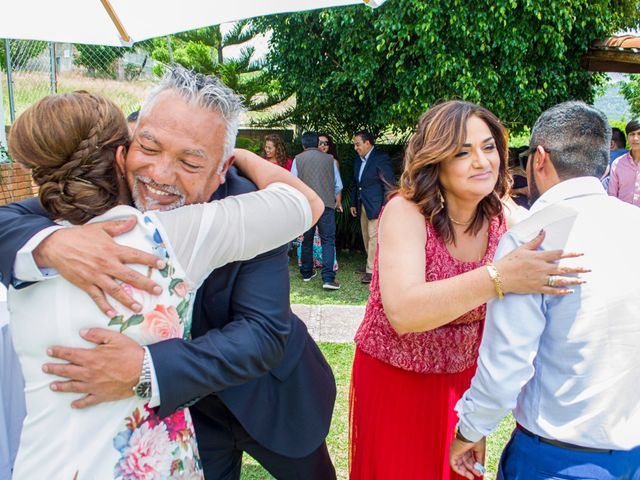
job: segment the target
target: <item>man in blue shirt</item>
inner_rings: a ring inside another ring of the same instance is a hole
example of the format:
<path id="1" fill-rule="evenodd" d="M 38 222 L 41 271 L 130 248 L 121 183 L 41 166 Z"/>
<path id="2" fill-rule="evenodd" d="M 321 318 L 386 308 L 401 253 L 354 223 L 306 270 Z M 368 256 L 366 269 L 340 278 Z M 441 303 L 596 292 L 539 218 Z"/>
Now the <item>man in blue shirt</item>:
<path id="1" fill-rule="evenodd" d="M 640 210 L 607 195 L 598 180 L 609 159 L 610 128 L 603 113 L 582 102 L 566 102 L 544 112 L 532 129 L 527 175 L 532 206 L 529 217 L 508 231 L 502 238 L 495 255 L 497 261 L 542 230 L 546 233 L 540 249 L 582 253 L 561 259 L 557 271 L 559 276 L 567 268 L 581 268 L 585 280 L 564 295 L 511 294 L 487 304 L 487 316 L 476 373 L 471 384 L 456 406 L 459 422 L 450 452 L 452 469 L 470 480 L 482 473 L 484 458 L 484 439 L 509 411 L 513 411 L 517 427 L 503 454 L 497 478 L 513 480 L 591 479 L 595 480 L 640 479 L 640 406 L 637 393 L 640 368 L 640 329 L 637 322 L 640 309 L 640 285 L 637 281 L 640 259 L 635 253 L 640 232 Z M 557 275 L 549 275 L 548 287 L 566 286 Z"/>

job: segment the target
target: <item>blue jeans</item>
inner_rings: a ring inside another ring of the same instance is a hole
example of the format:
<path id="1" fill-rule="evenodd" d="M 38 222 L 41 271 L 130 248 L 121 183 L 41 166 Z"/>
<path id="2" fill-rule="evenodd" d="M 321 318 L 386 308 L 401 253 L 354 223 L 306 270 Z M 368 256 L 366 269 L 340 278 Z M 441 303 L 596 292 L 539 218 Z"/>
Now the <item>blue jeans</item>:
<path id="1" fill-rule="evenodd" d="M 613 450 L 609 452 L 585 452 L 572 450 L 550 445 L 516 430 L 513 434 L 502 455 L 496 480 L 640 480 L 640 447 L 625 451 Z"/>
<path id="2" fill-rule="evenodd" d="M 335 233 L 336 229 L 335 218 L 335 209 L 326 207 L 324 212 L 316 224 L 304 233 L 301 249 L 301 262 L 300 271 L 303 277 L 310 277 L 313 273 L 313 241 L 315 229 L 317 224 L 322 248 L 322 279 L 324 283 L 335 281 L 335 273 L 333 268 L 335 256 Z"/>

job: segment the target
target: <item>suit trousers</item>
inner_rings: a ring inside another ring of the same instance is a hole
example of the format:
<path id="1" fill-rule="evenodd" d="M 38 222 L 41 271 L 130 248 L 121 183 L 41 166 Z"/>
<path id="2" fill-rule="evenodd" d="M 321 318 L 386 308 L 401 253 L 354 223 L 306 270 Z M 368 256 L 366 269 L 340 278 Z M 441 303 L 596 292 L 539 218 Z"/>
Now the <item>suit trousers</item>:
<path id="1" fill-rule="evenodd" d="M 322 443 L 319 448 L 305 457 L 299 458 L 286 457 L 269 450 L 254 440 L 217 396 L 211 395 L 200 401 L 206 403 L 206 415 L 195 409 L 191 410 L 197 437 L 199 450 L 206 480 L 240 480 L 243 452 L 247 452 L 274 477 L 279 480 L 336 480 L 336 473 L 327 449 L 326 442 Z M 204 422 L 207 426 L 206 430 L 197 428 Z"/>
<path id="2" fill-rule="evenodd" d="M 567 449 L 545 443 L 535 437 L 531 437 L 517 429 L 513 434 L 502 455 L 496 480 L 617 480 L 621 479 L 630 480 L 640 480 L 640 447 L 625 451 L 613 450 L 605 452 L 586 452 Z"/>
<path id="3" fill-rule="evenodd" d="M 377 219 L 368 220 L 364 205 L 362 205 L 360 218 L 361 230 L 365 249 L 367 256 L 366 272 L 370 274 L 373 272 L 374 261 L 377 245 Z"/>

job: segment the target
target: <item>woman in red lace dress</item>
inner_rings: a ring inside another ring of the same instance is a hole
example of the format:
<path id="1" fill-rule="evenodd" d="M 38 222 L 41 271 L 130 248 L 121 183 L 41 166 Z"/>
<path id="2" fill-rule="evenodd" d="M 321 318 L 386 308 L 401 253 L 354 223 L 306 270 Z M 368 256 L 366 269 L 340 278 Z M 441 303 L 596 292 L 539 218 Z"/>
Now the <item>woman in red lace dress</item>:
<path id="1" fill-rule="evenodd" d="M 548 276 L 562 273 L 553 261 L 566 257 L 560 252 L 536 252 L 544 233 L 492 266 L 495 249 L 506 227 L 501 200 L 508 191 L 506 131 L 496 117 L 484 108 L 466 102 L 452 101 L 436 106 L 423 115 L 405 153 L 405 168 L 397 194 L 388 203 L 379 219 L 378 248 L 366 313 L 355 339 L 357 348 L 353 367 L 351 391 L 351 455 L 350 476 L 352 480 L 444 480 L 461 478 L 450 469 L 447 454 L 457 419 L 453 408 L 457 400 L 468 387 L 474 373 L 482 333 L 486 302 L 505 293 L 543 292 L 547 294 L 568 294 L 566 286 L 578 282 L 575 278 L 563 277 L 558 288 L 547 287 Z"/>

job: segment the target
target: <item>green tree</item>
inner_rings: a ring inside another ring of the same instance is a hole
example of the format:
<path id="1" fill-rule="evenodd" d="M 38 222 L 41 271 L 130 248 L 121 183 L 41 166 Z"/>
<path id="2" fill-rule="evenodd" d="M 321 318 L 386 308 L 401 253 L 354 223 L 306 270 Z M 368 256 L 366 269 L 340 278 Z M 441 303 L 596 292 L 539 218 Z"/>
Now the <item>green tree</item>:
<path id="1" fill-rule="evenodd" d="M 279 94 L 278 84 L 270 79 L 264 69 L 264 62 L 252 59 L 256 50 L 252 47 L 242 48 L 239 58 L 225 58 L 224 53 L 225 48 L 244 44 L 256 36 L 256 32 L 250 20 L 235 22 L 233 29 L 223 35 L 219 26 L 212 26 L 178 34 L 170 37 L 168 42 L 166 38 L 156 39 L 148 44 L 147 50 L 155 60 L 165 64 L 175 62 L 200 73 L 217 75 L 231 88 L 242 97 L 249 110 L 262 110 L 278 103 L 284 99 Z M 157 65 L 155 71 L 159 76 L 163 73 L 164 65 Z"/>
<path id="2" fill-rule="evenodd" d="M 630 106 L 630 113 L 633 118 L 640 117 L 640 75 L 629 75 L 629 82 L 622 82 L 620 86 L 620 91 Z"/>
<path id="3" fill-rule="evenodd" d="M 123 57 L 132 48 L 122 47 L 116 47 L 97 45 L 93 45 L 75 44 L 78 53 L 74 59 L 74 64 L 86 67 L 89 75 L 96 77 L 112 78 L 116 78 L 116 71 L 114 65 L 115 61 Z"/>
<path id="4" fill-rule="evenodd" d="M 10 52 L 13 65 L 24 65 L 29 60 L 36 57 L 42 53 L 47 46 L 47 42 L 41 41 L 9 40 L 10 44 Z M 0 40 L 0 70 L 6 70 L 5 40 Z"/>
<path id="5" fill-rule="evenodd" d="M 593 40 L 607 36 L 625 27 L 638 26 L 639 13 L 635 0 L 480 0 L 473 2 L 461 0 L 392 0 L 375 10 L 358 6 L 268 17 L 259 19 L 259 29 L 272 32 L 268 65 L 286 94 L 296 94 L 296 107 L 280 116 L 305 127 L 327 129 L 343 139 L 362 127 L 377 133 L 388 130 L 406 132 L 412 129 L 421 113 L 439 100 L 457 98 L 480 103 L 492 110 L 515 132 L 522 132 L 545 108 L 568 99 L 592 100 L 595 87 L 604 81 L 605 75 L 589 73 L 580 66 L 580 60 Z"/>

